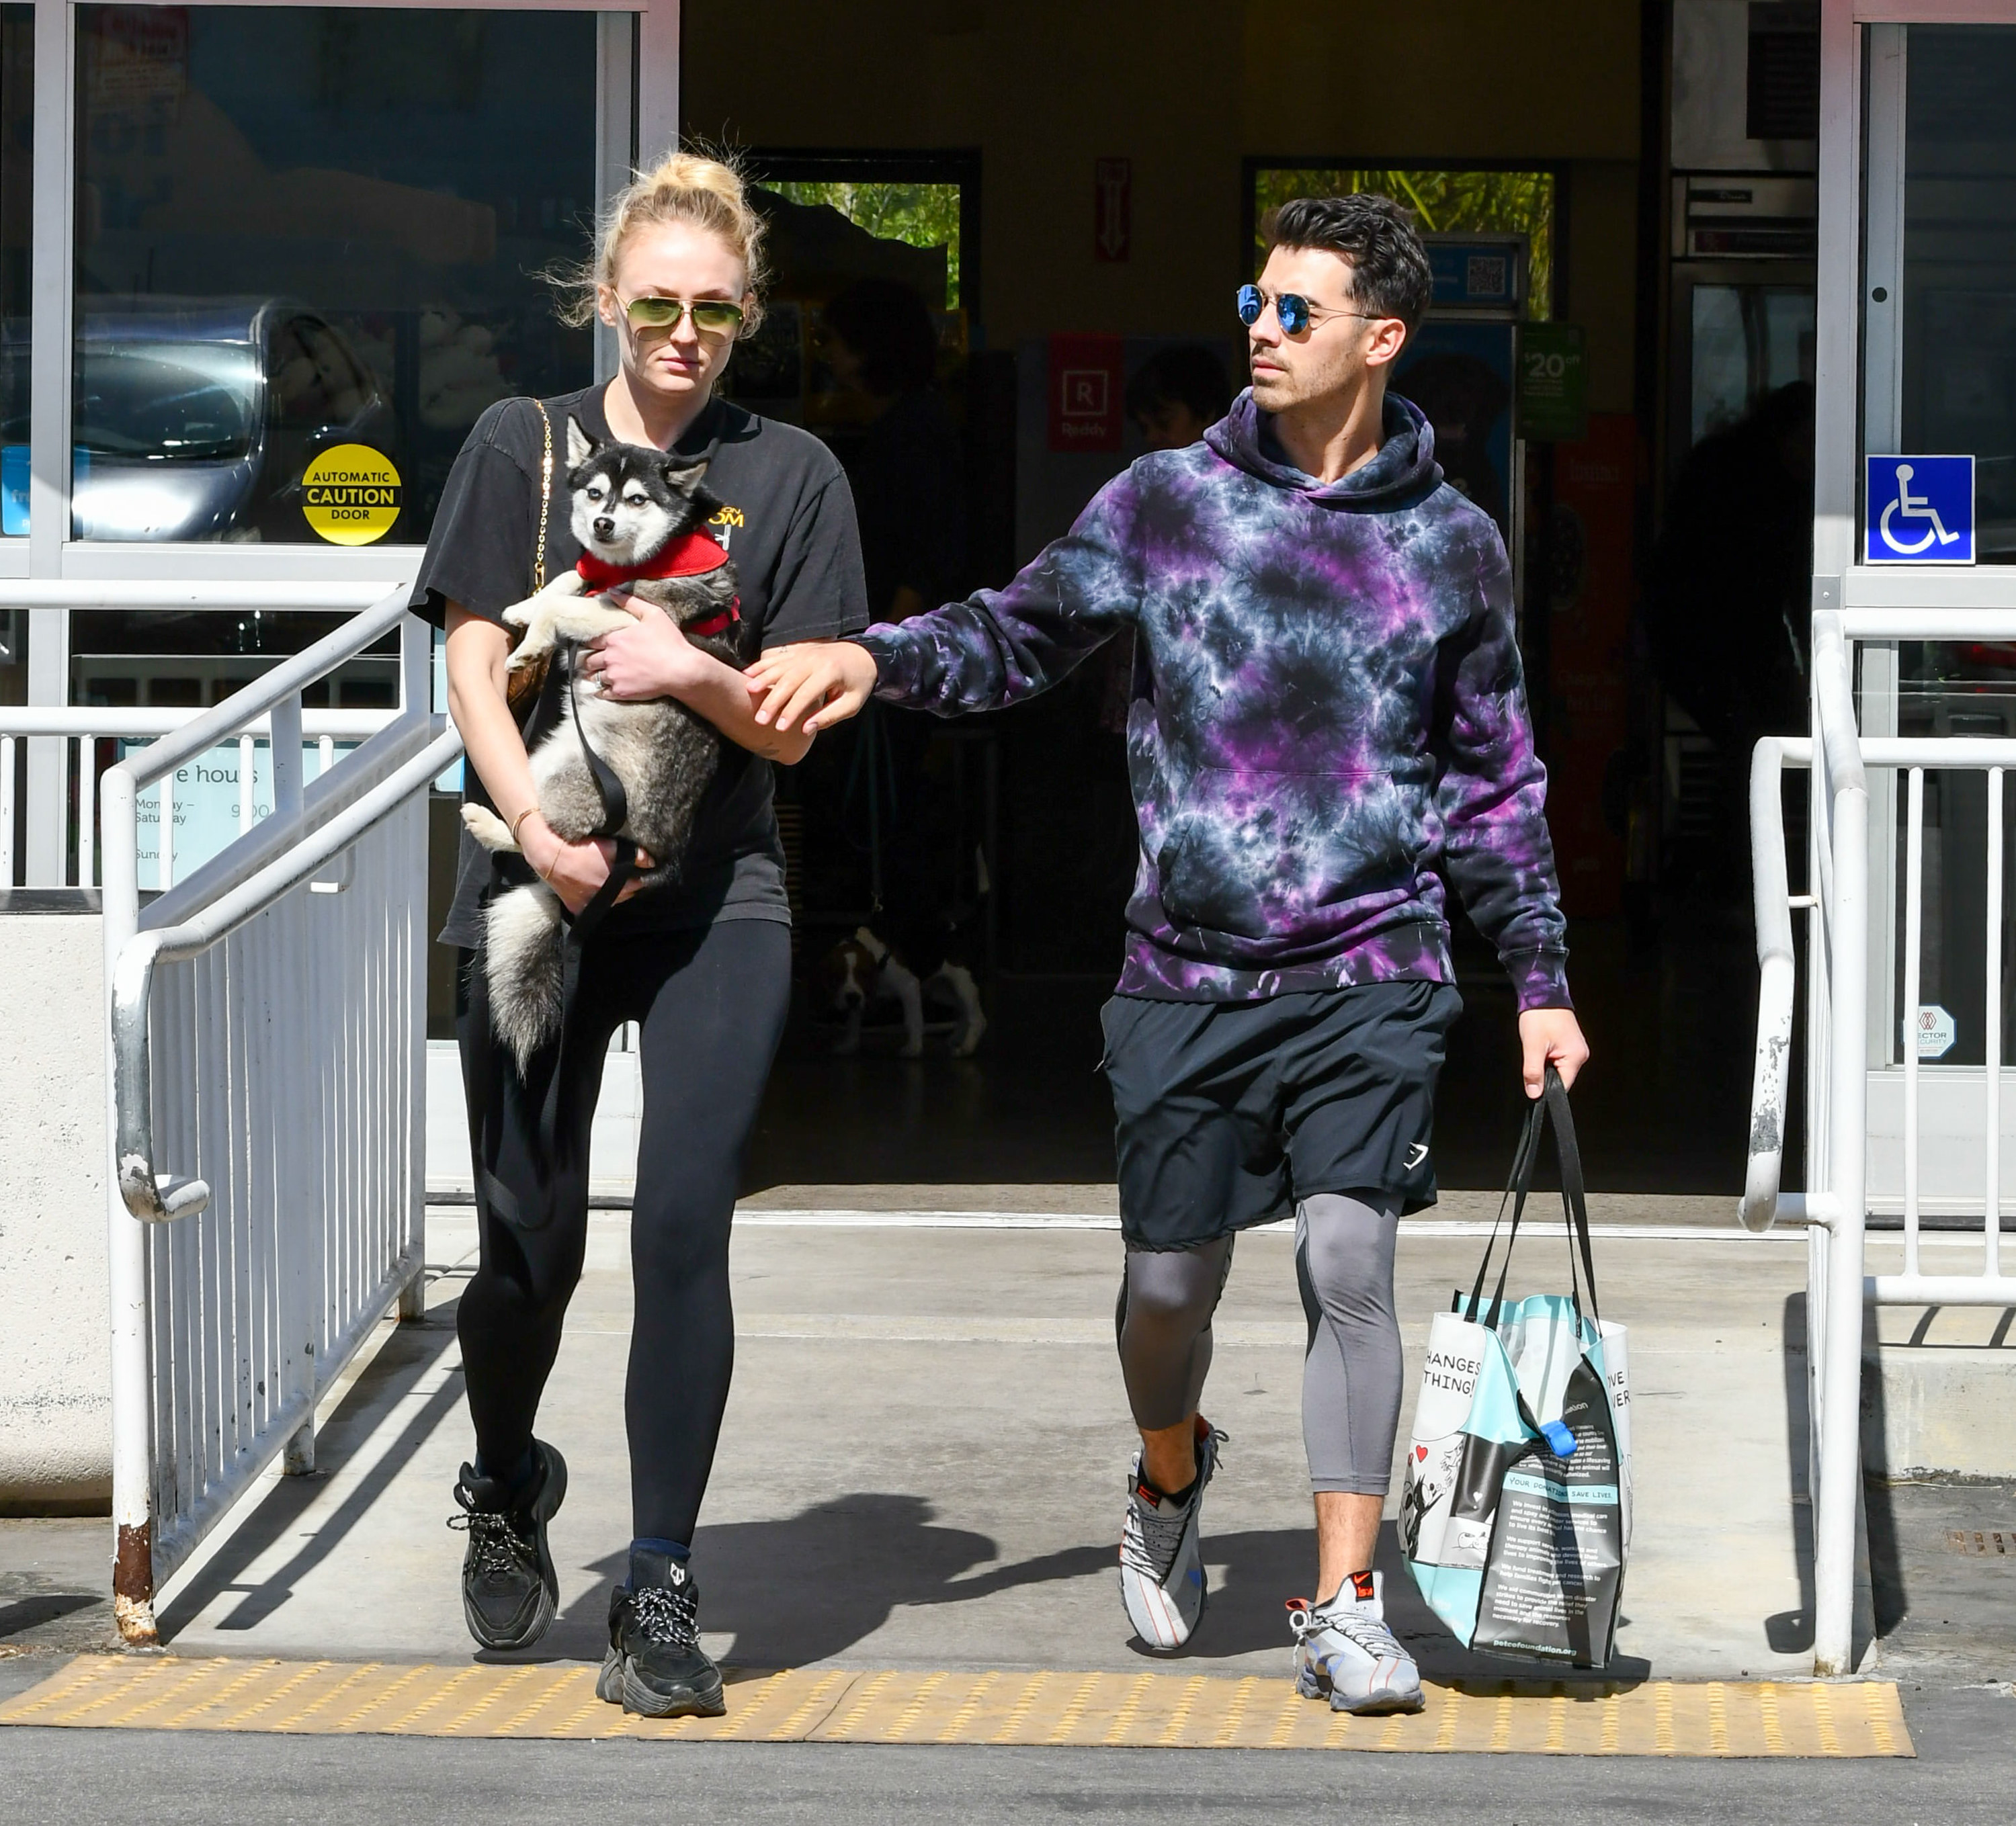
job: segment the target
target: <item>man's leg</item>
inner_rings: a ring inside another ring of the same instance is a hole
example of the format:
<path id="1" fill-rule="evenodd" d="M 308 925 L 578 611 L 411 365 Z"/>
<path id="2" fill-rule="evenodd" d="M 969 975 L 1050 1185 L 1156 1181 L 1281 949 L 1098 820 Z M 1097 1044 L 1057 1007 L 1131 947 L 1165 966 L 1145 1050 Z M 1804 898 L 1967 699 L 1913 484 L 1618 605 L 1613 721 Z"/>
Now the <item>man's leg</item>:
<path id="1" fill-rule="evenodd" d="M 1297 1206 L 1296 1264 L 1309 1331 L 1304 1380 L 1304 1428 L 1316 1507 L 1319 1547 L 1318 1602 L 1291 1617 L 1299 1641 L 1298 1685 L 1309 1696 L 1327 1696 L 1334 1709 L 1358 1713 L 1419 1709 L 1419 1671 L 1386 1626 L 1373 1562 L 1400 1409 L 1403 1364 L 1392 1292 L 1399 1200 L 1386 1192 L 1312 1194 Z"/>
<path id="2" fill-rule="evenodd" d="M 1192 1248 L 1163 1250 L 1128 1248 L 1117 1316 L 1119 1351 L 1129 1403 L 1143 1441 L 1142 1475 L 1160 1492 L 1181 1498 L 1197 1476 L 1196 1424 L 1202 1387 L 1212 1358 L 1211 1319 L 1229 1271 L 1234 1238 L 1229 1235 Z"/>
<path id="3" fill-rule="evenodd" d="M 1208 1590 L 1201 1550 L 1201 1509 L 1222 1437 L 1198 1416 L 1197 1408 L 1211 1353 L 1211 1321 L 1230 1265 L 1233 1238 L 1229 1235 L 1199 1245 L 1160 1250 L 1129 1245 L 1116 1317 L 1123 1375 L 1143 1447 L 1131 1472 L 1120 1555 L 1122 1600 L 1137 1635 L 1150 1648 L 1169 1652 L 1185 1645 L 1201 1617 Z"/>
<path id="4" fill-rule="evenodd" d="M 1185 1645 L 1201 1618 L 1208 1593 L 1201 1544 L 1202 1497 L 1214 1472 L 1221 1436 L 1196 1413 L 1211 1355 L 1211 1321 L 1231 1257 L 1233 1235 L 1242 1226 L 1273 1214 L 1286 1199 L 1286 1164 L 1275 1144 L 1265 1086 L 1271 1053 L 1263 1009 L 1118 997 L 1103 1011 L 1107 1073 L 1114 1099 L 1121 1225 L 1128 1249 L 1118 1322 L 1124 1378 L 1143 1445 L 1129 1472 L 1120 1549 L 1121 1592 L 1131 1625 L 1147 1647 L 1168 1652 Z"/>
<path id="5" fill-rule="evenodd" d="M 1400 1411 L 1404 1364 L 1392 1293 L 1397 1202 L 1387 1193 L 1315 1194 L 1297 1206 L 1296 1265 L 1308 1329 L 1303 1386 L 1303 1425 L 1317 1517 L 1319 1601 L 1334 1597 L 1349 1575 L 1370 1571 Z"/>

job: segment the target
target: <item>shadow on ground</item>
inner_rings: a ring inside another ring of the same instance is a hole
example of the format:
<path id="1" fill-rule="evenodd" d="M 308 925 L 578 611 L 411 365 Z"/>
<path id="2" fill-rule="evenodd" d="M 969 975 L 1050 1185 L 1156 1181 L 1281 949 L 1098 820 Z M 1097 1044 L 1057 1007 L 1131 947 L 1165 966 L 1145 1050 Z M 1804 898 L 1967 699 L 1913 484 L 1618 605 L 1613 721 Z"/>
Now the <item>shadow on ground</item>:
<path id="1" fill-rule="evenodd" d="M 463 1403 L 463 1382 L 458 1367 L 405 1422 L 372 1468 L 318 1527 L 304 1534 L 298 1524 L 323 1485 L 326 1468 L 308 1476 L 283 1478 L 229 1534 L 221 1547 L 162 1610 L 158 1619 L 164 1641 L 172 1638 L 222 1596 L 236 1594 L 238 1601 L 216 1621 L 219 1630 L 250 1630 L 287 1603 L 297 1583 L 329 1558 L 369 1515 L 418 1447 Z M 318 1433 L 316 1445 L 319 1465 L 331 1469 L 344 1463 L 455 1343 L 455 1304 L 432 1307 L 423 1321 L 396 1326 Z M 249 1569 L 279 1541 L 293 1536 L 301 1544 L 286 1563 L 264 1579 L 248 1583 Z"/>
<path id="2" fill-rule="evenodd" d="M 1116 1544 L 1090 1541 L 1027 1560 L 995 1565 L 996 1543 L 980 1533 L 939 1523 L 931 1501 L 911 1494 L 863 1491 L 809 1508 L 787 1519 L 701 1528 L 695 1544 L 708 1630 L 733 1633 L 723 1661 L 745 1670 L 770 1669 L 848 1659 L 902 1607 L 941 1607 L 978 1602 L 1003 1592 L 1090 1578 L 1111 1587 L 1110 1621 L 1116 1634 L 1125 1629 L 1118 1589 Z M 1277 1648 L 1285 1672 L 1291 1650 L 1285 1600 L 1309 1589 L 1312 1533 L 1288 1528 L 1208 1536 L 1205 1555 L 1215 1580 L 1208 1610 L 1193 1643 L 1179 1656 L 1165 1657 L 1132 1644 L 1144 1660 L 1179 1660 L 1201 1666 Z M 1552 1669 L 1468 1652 L 1425 1606 L 1401 1564 L 1396 1531 L 1385 1525 L 1378 1553 L 1390 1621 L 1427 1671 L 1442 1677 L 1533 1678 Z M 603 1623 L 607 1586 L 573 1607 L 565 1622 Z M 1603 1673 L 1611 1681 L 1642 1679 L 1650 1670 L 1642 1659 L 1620 1656 Z M 953 1615 L 934 1634 L 948 1646 L 944 1658 L 957 1665 L 963 1634 Z M 612 1582 L 625 1573 L 625 1557 L 611 1555 L 596 1569 Z M 1087 1656 L 1099 1656 L 1111 1638 L 1085 1646 Z"/>

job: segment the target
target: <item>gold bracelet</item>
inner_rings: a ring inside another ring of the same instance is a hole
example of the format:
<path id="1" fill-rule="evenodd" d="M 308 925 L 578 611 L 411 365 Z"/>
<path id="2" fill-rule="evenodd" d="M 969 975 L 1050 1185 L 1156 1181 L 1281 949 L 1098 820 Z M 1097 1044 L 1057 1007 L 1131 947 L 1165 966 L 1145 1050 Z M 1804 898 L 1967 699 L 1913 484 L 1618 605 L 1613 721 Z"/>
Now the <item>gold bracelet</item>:
<path id="1" fill-rule="evenodd" d="M 519 834 L 520 827 L 524 821 L 538 811 L 538 808 L 536 804 L 520 812 L 517 818 L 510 822 L 509 827 L 513 843 L 522 847 Z"/>

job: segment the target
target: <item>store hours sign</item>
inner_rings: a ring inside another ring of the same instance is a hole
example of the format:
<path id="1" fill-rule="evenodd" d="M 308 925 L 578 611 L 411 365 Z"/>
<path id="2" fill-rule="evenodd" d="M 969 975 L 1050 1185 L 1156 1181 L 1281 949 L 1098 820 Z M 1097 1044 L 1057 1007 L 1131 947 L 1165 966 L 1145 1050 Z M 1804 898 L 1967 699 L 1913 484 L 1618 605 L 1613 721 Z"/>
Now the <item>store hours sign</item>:
<path id="1" fill-rule="evenodd" d="M 240 749 L 234 742 L 215 746 L 174 771 L 171 800 L 173 816 L 172 879 L 179 882 L 235 841 L 240 833 Z M 160 889 L 160 795 L 157 787 L 140 793 L 136 801 L 138 885 L 143 892 Z M 273 794 L 270 744 L 254 743 L 251 813 L 255 824 L 272 814 Z M 304 785 L 316 778 L 322 768 L 319 744 L 304 743 L 302 778 Z M 146 741 L 121 741 L 121 760 L 149 746 Z M 352 740 L 333 744 L 338 758 L 358 745 Z"/>

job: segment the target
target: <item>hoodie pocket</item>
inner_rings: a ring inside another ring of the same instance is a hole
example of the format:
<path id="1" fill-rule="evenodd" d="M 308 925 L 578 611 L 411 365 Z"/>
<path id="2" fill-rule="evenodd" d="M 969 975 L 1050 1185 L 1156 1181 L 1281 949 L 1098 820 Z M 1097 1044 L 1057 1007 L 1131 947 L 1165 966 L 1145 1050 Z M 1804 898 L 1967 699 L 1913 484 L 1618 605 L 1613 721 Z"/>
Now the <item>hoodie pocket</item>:
<path id="1" fill-rule="evenodd" d="M 1382 769 L 1319 772 L 1249 768 L 1206 768 L 1194 775 L 1157 859 L 1158 886 L 1165 913 L 1177 927 L 1199 927 L 1247 940 L 1286 939 L 1308 934 L 1334 921 L 1336 910 L 1365 895 L 1388 888 L 1406 873 L 1406 815 L 1391 775 Z"/>

